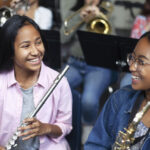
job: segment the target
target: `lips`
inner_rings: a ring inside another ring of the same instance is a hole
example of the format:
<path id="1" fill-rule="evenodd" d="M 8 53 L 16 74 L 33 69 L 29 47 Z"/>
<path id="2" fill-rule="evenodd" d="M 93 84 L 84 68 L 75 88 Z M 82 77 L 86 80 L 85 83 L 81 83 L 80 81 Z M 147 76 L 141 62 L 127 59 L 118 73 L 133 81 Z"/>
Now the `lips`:
<path id="1" fill-rule="evenodd" d="M 37 59 L 28 60 L 31 62 L 36 62 L 40 60 L 39 58 L 35 58 Z"/>
<path id="2" fill-rule="evenodd" d="M 30 59 L 27 61 L 33 64 L 38 64 L 42 61 L 41 60 L 39 56 L 38 58 Z"/>
<path id="3" fill-rule="evenodd" d="M 136 84 L 140 82 L 139 81 L 142 79 L 140 77 L 136 75 L 132 75 L 132 84 Z"/>

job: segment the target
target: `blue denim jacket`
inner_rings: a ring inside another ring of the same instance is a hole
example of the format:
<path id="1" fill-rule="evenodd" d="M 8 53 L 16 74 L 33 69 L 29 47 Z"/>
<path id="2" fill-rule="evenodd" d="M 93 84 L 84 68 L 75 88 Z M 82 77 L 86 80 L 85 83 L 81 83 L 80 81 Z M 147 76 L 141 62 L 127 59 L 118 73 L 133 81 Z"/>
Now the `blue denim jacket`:
<path id="1" fill-rule="evenodd" d="M 127 86 L 123 88 L 118 90 L 113 94 L 112 94 L 106 102 L 100 115 L 97 120 L 95 125 L 94 125 L 93 129 L 90 134 L 86 143 L 85 142 L 84 150 L 111 150 L 112 146 L 114 143 L 117 135 L 120 130 L 124 131 L 123 129 L 128 127 L 130 115 L 135 102 L 141 91 L 137 91 L 133 90 L 131 86 Z M 142 150 L 148 150 L 150 147 L 150 136 L 148 136 L 145 141 L 143 145 Z"/>

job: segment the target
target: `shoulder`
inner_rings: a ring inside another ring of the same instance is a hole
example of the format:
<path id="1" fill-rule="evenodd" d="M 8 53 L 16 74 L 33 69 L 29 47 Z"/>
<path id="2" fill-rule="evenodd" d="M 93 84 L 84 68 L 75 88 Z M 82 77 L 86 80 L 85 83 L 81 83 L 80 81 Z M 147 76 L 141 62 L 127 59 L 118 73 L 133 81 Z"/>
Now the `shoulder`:
<path id="1" fill-rule="evenodd" d="M 5 89 L 3 88 L 7 86 L 7 83 L 9 79 L 8 78 L 8 74 L 10 73 L 4 72 L 2 73 L 0 73 L 0 90 Z"/>
<path id="2" fill-rule="evenodd" d="M 135 21 L 139 21 L 146 20 L 146 17 L 142 15 L 138 15 L 137 17 L 136 15 Z"/>
<path id="3" fill-rule="evenodd" d="M 114 107 L 114 109 L 118 110 L 119 109 L 123 106 L 127 106 L 128 105 L 129 107 L 134 103 L 138 96 L 141 92 L 141 91 L 132 90 L 134 89 L 130 86 L 132 85 L 129 85 L 124 87 L 120 89 L 119 89 L 112 94 L 110 99 L 111 103 Z"/>
<path id="4" fill-rule="evenodd" d="M 128 85 L 119 89 L 114 92 L 113 96 L 122 99 L 120 100 L 124 102 L 123 98 L 124 99 L 127 99 L 125 98 L 130 99 L 135 96 L 139 94 L 140 92 L 141 91 L 134 90 L 131 85 Z"/>
<path id="5" fill-rule="evenodd" d="M 60 75 L 60 72 L 57 71 L 43 64 L 43 68 L 42 71 L 44 72 L 45 80 L 47 80 L 48 83 L 52 83 L 57 77 L 58 80 L 58 75 Z M 63 76 L 60 83 L 59 82 L 59 87 L 60 85 L 63 86 L 68 85 L 68 82 L 65 76 Z"/>

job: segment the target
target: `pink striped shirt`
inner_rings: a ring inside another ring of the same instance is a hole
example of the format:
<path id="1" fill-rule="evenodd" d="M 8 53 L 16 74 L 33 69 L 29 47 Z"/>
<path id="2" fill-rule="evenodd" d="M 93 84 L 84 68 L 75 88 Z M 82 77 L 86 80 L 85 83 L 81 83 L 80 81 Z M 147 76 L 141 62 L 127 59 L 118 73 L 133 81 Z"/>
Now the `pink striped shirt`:
<path id="1" fill-rule="evenodd" d="M 65 77 L 63 77 L 63 78 L 59 83 L 53 92 L 49 97 L 46 102 L 40 110 L 37 115 L 37 119 L 44 123 L 48 123 L 58 125 L 61 129 L 63 133 L 60 137 L 56 138 L 51 138 L 47 136 L 41 136 L 40 139 L 40 150 L 48 150 L 52 149 L 57 150 L 69 150 L 69 147 L 67 142 L 65 138 L 66 135 L 69 134 L 72 128 L 72 97 L 69 85 Z M 19 85 L 15 79 L 14 72 L 14 70 L 8 73 L 1 73 L 0 76 L 0 144 L 1 146 L 5 146 L 9 139 L 19 126 L 22 109 L 23 96 Z M 33 93 L 35 108 L 36 106 L 47 91 L 51 85 L 58 74 L 57 72 L 53 70 L 46 66 L 42 63 L 42 65 L 40 75 L 38 80 L 33 89 Z"/>

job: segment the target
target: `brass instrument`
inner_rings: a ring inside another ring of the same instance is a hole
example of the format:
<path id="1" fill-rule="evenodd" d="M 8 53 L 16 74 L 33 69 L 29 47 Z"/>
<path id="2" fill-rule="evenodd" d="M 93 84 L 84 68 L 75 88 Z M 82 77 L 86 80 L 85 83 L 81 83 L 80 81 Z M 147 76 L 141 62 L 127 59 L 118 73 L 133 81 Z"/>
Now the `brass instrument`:
<path id="1" fill-rule="evenodd" d="M 6 6 L 5 6 L 1 8 L 0 9 L 0 27 L 2 27 L 5 22 L 11 17 L 15 14 L 14 13 L 12 9 Z"/>
<path id="2" fill-rule="evenodd" d="M 53 83 L 48 90 L 44 96 L 40 101 L 38 105 L 36 107 L 34 111 L 32 112 L 31 113 L 28 117 L 29 118 L 35 117 L 37 113 L 38 113 L 41 108 L 45 103 L 47 99 L 54 90 L 65 74 L 68 70 L 69 69 L 69 65 L 67 65 L 62 71 L 59 75 L 58 73 L 58 75 L 53 82 Z M 17 146 L 16 142 L 18 138 L 20 132 L 18 131 L 16 131 L 10 139 L 5 147 L 6 150 L 11 150 L 12 148 Z M 21 124 L 21 126 L 24 126 L 24 124 Z"/>
<path id="3" fill-rule="evenodd" d="M 2 5 L 3 4 L 5 5 L 1 7 L 0 10 L 0 27 L 2 27 L 5 22 L 14 15 L 15 15 L 18 10 L 22 8 L 22 9 L 26 10 L 29 9 L 28 3 L 29 5 L 28 0 L 24 0 L 20 1 L 17 5 L 16 3 L 16 7 L 13 9 L 8 6 L 11 6 L 7 3 L 10 1 L 6 0 L 5 0 L 5 4 L 3 1 Z"/>
<path id="4" fill-rule="evenodd" d="M 77 16 L 82 10 L 88 6 L 90 5 L 86 5 L 82 7 L 70 16 L 65 19 L 64 24 L 64 34 L 67 35 L 68 35 L 76 30 L 84 23 L 88 24 L 87 25 L 87 30 L 91 32 L 101 33 L 103 34 L 107 34 L 111 33 L 111 26 L 108 20 L 108 16 L 109 16 L 113 9 L 113 4 L 109 1 L 103 1 L 100 6 L 100 10 L 101 10 L 98 15 L 87 22 L 87 23 L 83 20 L 79 21 L 78 23 L 73 26 L 69 28 L 69 23 L 73 17 Z"/>
<path id="5" fill-rule="evenodd" d="M 148 101 L 146 105 L 143 108 L 143 109 L 136 114 L 133 120 L 129 125 L 128 129 L 124 128 L 125 132 L 125 133 L 121 131 L 119 131 L 118 135 L 114 144 L 112 150 L 130 150 L 130 147 L 131 145 L 134 141 L 135 140 L 134 135 L 135 132 L 138 124 L 142 118 L 143 116 L 147 111 L 150 107 L 150 101 Z"/>

